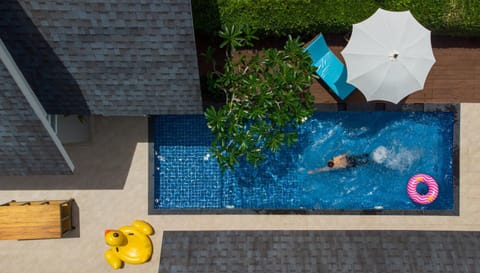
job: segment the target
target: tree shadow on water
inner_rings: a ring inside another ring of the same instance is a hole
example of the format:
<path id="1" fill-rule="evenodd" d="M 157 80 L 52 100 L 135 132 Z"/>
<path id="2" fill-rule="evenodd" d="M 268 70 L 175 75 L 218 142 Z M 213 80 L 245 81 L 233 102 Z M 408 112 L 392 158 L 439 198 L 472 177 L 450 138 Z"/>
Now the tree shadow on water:
<path id="1" fill-rule="evenodd" d="M 306 138 L 304 135 L 299 135 L 297 144 L 293 145 L 289 147 L 285 146 L 278 152 L 269 152 L 263 162 L 259 163 L 256 167 L 242 158 L 239 164 L 232 172 L 237 181 L 239 186 L 246 187 L 251 187 L 266 186 L 271 184 L 278 183 L 292 172 L 298 168 L 302 153 L 307 145 Z"/>

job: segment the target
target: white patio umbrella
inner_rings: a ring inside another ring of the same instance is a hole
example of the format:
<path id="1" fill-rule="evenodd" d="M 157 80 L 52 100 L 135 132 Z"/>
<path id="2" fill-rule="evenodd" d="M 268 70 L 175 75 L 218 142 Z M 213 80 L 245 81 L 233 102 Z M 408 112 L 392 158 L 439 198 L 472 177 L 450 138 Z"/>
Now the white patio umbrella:
<path id="1" fill-rule="evenodd" d="M 358 88 L 365 96 L 367 100 L 381 100 L 397 103 L 409 94 L 422 89 L 427 76 L 432 66 L 435 62 L 431 46 L 430 31 L 417 22 L 409 11 L 396 12 L 379 9 L 370 17 L 359 23 L 353 25 L 353 30 L 349 42 L 341 53 L 345 59 L 347 70 L 347 82 Z"/>

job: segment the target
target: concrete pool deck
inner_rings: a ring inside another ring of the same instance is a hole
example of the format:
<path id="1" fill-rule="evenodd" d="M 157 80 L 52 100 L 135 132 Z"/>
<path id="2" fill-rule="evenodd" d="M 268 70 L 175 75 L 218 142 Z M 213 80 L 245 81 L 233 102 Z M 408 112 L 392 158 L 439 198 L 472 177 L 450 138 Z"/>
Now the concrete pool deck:
<path id="1" fill-rule="evenodd" d="M 91 143 L 79 145 L 67 145 L 66 148 L 76 165 L 76 173 L 71 176 L 0 177 L 0 202 L 4 203 L 12 200 L 75 199 L 79 213 L 78 233 L 80 237 L 45 240 L 13 241 L 0 241 L 0 267 L 3 272 L 112 272 L 103 258 L 103 254 L 107 247 L 103 240 L 103 231 L 108 228 L 118 228 L 124 225 L 128 225 L 135 219 L 144 219 L 154 226 L 156 233 L 151 237 L 154 245 L 154 255 L 149 263 L 135 266 L 126 265 L 122 272 L 158 272 L 163 231 L 168 230 L 425 230 L 480 231 L 480 185 L 478 178 L 480 171 L 480 124 L 477 120 L 480 115 L 480 104 L 467 103 L 461 105 L 460 120 L 460 216 L 384 216 L 346 215 L 148 215 L 148 162 L 147 119 L 143 117 L 96 117 L 94 134 Z"/>

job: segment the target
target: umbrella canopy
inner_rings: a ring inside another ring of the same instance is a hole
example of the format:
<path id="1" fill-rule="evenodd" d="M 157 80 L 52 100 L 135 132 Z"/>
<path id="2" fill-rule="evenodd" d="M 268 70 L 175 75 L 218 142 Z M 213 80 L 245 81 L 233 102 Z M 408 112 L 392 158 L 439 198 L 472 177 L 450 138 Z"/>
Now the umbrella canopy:
<path id="1" fill-rule="evenodd" d="M 431 46 L 430 31 L 417 22 L 409 11 L 396 12 L 379 9 L 370 17 L 359 23 L 353 25 L 352 35 L 346 47 L 341 53 L 345 60 L 347 68 L 347 82 L 358 88 L 365 96 L 367 100 L 381 100 L 397 103 L 409 94 L 422 89 L 427 76 L 432 66 L 435 62 Z"/>

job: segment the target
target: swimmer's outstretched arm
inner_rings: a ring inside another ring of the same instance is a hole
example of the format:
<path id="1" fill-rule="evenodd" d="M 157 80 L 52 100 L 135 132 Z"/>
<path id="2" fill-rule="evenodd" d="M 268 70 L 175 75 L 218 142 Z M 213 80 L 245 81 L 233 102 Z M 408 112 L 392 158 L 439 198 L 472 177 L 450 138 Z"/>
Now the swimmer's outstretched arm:
<path id="1" fill-rule="evenodd" d="M 319 172 L 323 172 L 331 170 L 331 168 L 327 167 L 321 167 L 323 168 L 312 169 L 314 170 L 310 170 L 306 173 L 310 174 L 314 174 Z"/>

